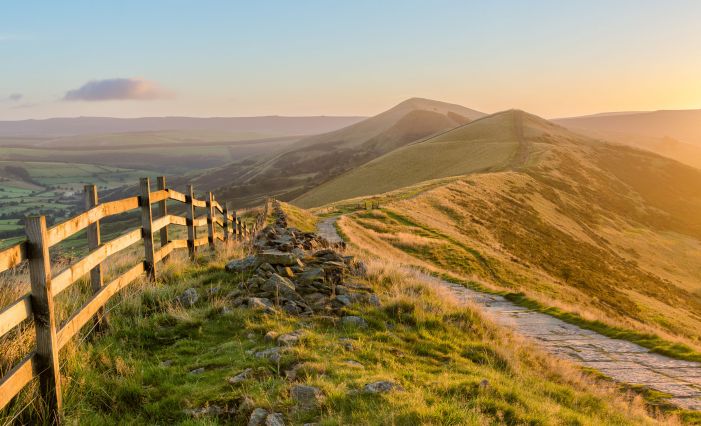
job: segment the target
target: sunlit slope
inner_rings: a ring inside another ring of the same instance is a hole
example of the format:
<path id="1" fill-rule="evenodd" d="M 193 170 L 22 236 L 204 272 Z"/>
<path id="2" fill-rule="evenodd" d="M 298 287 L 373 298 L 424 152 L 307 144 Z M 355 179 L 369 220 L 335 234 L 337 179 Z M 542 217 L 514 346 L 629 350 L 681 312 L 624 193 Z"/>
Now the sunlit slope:
<path id="1" fill-rule="evenodd" d="M 343 199 L 385 192 L 415 184 L 427 180 L 478 172 L 488 172 L 523 167 L 537 160 L 539 154 L 555 141 L 559 143 L 580 142 L 577 136 L 551 123 L 522 111 L 511 110 L 486 117 L 429 139 L 400 148 L 361 166 L 300 196 L 294 202 L 305 207 L 312 207 Z"/>
<path id="2" fill-rule="evenodd" d="M 544 131 L 539 137 L 531 125 L 523 133 L 534 135 L 525 167 L 517 167 L 509 171 L 464 176 L 410 198 L 385 198 L 382 211 L 354 214 L 340 221 L 345 234 L 365 248 L 404 261 L 417 263 L 478 281 L 493 288 L 525 293 L 531 299 L 613 325 L 654 333 L 701 349 L 701 219 L 701 171 L 654 154 L 622 146 L 570 139 L 565 132 Z"/>

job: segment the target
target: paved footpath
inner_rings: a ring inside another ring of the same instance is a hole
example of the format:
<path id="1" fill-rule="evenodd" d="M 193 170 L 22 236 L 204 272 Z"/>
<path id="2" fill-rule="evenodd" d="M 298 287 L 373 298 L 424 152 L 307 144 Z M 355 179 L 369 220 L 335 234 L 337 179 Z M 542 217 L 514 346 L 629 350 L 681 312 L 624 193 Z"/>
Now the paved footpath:
<path id="1" fill-rule="evenodd" d="M 476 291 L 417 271 L 422 277 L 448 289 L 458 300 L 466 303 L 470 302 L 484 310 L 495 322 L 531 339 L 538 345 L 555 356 L 569 360 L 579 365 L 595 369 L 617 382 L 643 386 L 672 395 L 670 402 L 682 408 L 693 410 L 701 410 L 701 363 L 679 360 L 654 353 L 643 347 L 628 341 L 610 338 L 595 332 L 565 322 L 554 317 L 519 306 L 500 296 Z M 337 241 L 341 240 L 335 228 L 335 218 L 330 218 L 321 221 L 318 226 L 318 233 L 330 240 Z"/>

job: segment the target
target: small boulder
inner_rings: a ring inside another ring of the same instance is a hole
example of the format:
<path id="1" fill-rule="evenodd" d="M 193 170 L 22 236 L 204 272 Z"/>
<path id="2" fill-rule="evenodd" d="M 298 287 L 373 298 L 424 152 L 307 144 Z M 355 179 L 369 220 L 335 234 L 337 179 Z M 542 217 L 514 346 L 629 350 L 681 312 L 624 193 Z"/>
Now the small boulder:
<path id="1" fill-rule="evenodd" d="M 320 408 L 323 396 L 322 391 L 316 387 L 304 385 L 294 385 L 290 391 L 290 395 L 296 406 L 295 408 L 300 411 L 308 411 Z"/>
<path id="2" fill-rule="evenodd" d="M 292 346 L 298 343 L 300 339 L 304 334 L 306 332 L 303 330 L 296 330 L 296 331 L 289 333 L 281 335 L 277 338 L 277 341 L 280 346 Z"/>
<path id="3" fill-rule="evenodd" d="M 182 294 L 179 298 L 181 304 L 186 307 L 191 307 L 198 301 L 199 297 L 196 288 L 187 288 Z"/>
<path id="4" fill-rule="evenodd" d="M 272 265 L 276 265 L 291 266 L 297 264 L 297 258 L 292 253 L 275 250 L 265 250 L 257 255 L 257 261 L 259 264 L 264 263 L 268 263 Z"/>
<path id="5" fill-rule="evenodd" d="M 352 303 L 350 297 L 347 295 L 343 294 L 341 295 L 337 295 L 335 299 L 336 300 L 344 306 L 347 306 L 351 304 Z"/>
<path id="6" fill-rule="evenodd" d="M 261 310 L 267 313 L 274 313 L 275 311 L 273 307 L 273 304 L 268 298 L 251 297 L 247 299 L 248 308 L 249 307 L 256 310 Z"/>
<path id="7" fill-rule="evenodd" d="M 368 326 L 366 320 L 360 317 L 351 315 L 349 316 L 345 316 L 341 318 L 341 325 L 345 327 L 360 328 L 367 328 Z"/>
<path id="8" fill-rule="evenodd" d="M 364 386 L 363 391 L 364 393 L 377 394 L 389 392 L 393 390 L 404 390 L 401 386 L 393 382 L 387 381 L 380 381 L 376 382 L 370 383 Z"/>
<path id="9" fill-rule="evenodd" d="M 256 263 L 256 256 L 248 256 L 242 259 L 236 259 L 231 261 L 227 263 L 225 268 L 228 272 L 237 273 L 242 273 L 247 272 L 251 270 L 255 267 Z"/>
<path id="10" fill-rule="evenodd" d="M 281 357 L 280 348 L 276 347 L 271 348 L 261 351 L 257 352 L 253 355 L 257 358 L 264 358 L 276 363 L 280 361 Z"/>
<path id="11" fill-rule="evenodd" d="M 261 290 L 267 292 L 277 295 L 290 298 L 295 296 L 295 285 L 290 280 L 275 273 L 261 286 Z"/>
<path id="12" fill-rule="evenodd" d="M 267 416 L 265 420 L 265 426 L 285 426 L 284 418 L 282 414 L 280 413 L 272 413 Z"/>
<path id="13" fill-rule="evenodd" d="M 251 414 L 247 426 L 262 426 L 265 424 L 266 418 L 269 414 L 268 411 L 262 408 L 255 408 Z"/>
<path id="14" fill-rule="evenodd" d="M 234 376 L 227 379 L 227 382 L 232 385 L 240 383 L 248 379 L 253 371 L 251 368 L 248 368 L 243 371 L 239 373 Z"/>
<path id="15" fill-rule="evenodd" d="M 201 367 L 190 371 L 190 374 L 194 375 L 198 375 L 203 373 L 205 372 L 205 368 L 203 367 Z"/>

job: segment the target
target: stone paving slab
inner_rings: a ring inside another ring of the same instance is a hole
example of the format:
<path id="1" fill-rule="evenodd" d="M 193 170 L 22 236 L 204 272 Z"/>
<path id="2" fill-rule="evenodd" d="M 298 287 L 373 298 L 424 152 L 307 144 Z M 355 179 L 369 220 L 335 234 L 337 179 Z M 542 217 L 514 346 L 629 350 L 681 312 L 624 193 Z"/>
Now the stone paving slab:
<path id="1" fill-rule="evenodd" d="M 484 297 L 482 293 L 424 275 L 447 288 L 461 301 L 469 302 L 482 307 L 496 323 L 511 328 L 516 332 L 531 339 L 548 352 L 556 356 L 596 370 L 618 382 L 634 385 L 641 385 L 671 395 L 669 402 L 685 409 L 694 410 L 701 410 L 701 363 L 678 360 L 654 353 L 643 347 L 628 341 L 610 338 L 590 330 L 586 330 L 553 317 L 518 306 L 502 298 Z"/>
<path id="2" fill-rule="evenodd" d="M 511 302 L 500 296 L 481 292 L 447 281 L 436 278 L 418 271 L 413 271 L 418 275 L 443 287 L 450 291 L 458 301 L 479 306 L 498 324 L 511 328 L 517 333 L 529 338 L 546 351 L 557 357 L 569 360 L 584 367 L 594 368 L 612 379 L 621 383 L 640 385 L 671 395 L 669 402 L 685 409 L 701 411 L 701 363 L 678 360 L 654 353 L 643 347 L 628 341 L 610 338 L 592 331 L 584 329 L 539 312 L 535 312 Z M 329 218 L 319 222 L 318 233 L 331 241 L 342 241 L 334 226 L 336 218 Z"/>

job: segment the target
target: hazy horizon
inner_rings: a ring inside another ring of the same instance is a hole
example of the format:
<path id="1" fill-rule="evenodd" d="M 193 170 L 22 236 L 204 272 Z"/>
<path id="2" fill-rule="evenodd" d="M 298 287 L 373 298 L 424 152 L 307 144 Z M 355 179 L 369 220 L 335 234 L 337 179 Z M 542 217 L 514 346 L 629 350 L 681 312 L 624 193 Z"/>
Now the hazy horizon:
<path id="1" fill-rule="evenodd" d="M 342 4 L 311 1 L 300 4 L 274 4 L 161 2 L 53 3 L 30 1 L 4 6 L 5 24 L 0 33 L 0 54 L 5 58 L 0 86 L 0 120 L 89 116 L 122 118 L 178 116 L 193 117 L 305 116 L 372 116 L 410 97 L 436 99 L 487 112 L 519 108 L 544 117 L 569 117 L 613 111 L 646 111 L 701 108 L 701 35 L 695 18 L 701 14 L 701 3 L 690 1 L 643 3 L 624 0 L 562 3 L 545 0 L 525 3 L 504 0 L 487 4 L 446 1 L 432 3 L 391 1 L 380 4 L 366 1 Z"/>

